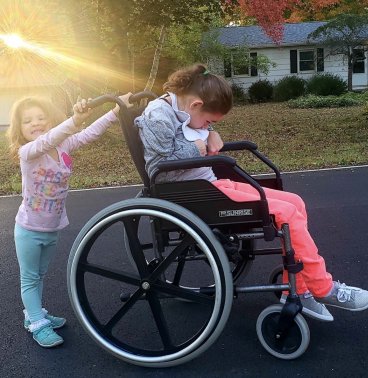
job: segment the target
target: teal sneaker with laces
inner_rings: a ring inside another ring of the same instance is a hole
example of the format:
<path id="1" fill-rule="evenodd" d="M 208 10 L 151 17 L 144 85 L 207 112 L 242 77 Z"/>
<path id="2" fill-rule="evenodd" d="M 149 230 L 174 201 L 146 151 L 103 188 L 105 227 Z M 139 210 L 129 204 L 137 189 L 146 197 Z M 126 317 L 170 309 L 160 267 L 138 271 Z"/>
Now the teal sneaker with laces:
<path id="1" fill-rule="evenodd" d="M 33 338 L 41 347 L 48 348 L 54 347 L 59 345 L 63 343 L 64 342 L 63 338 L 54 331 L 51 325 L 52 324 L 47 323 L 49 324 L 44 325 L 37 329 L 32 332 L 33 336 Z"/>
<path id="2" fill-rule="evenodd" d="M 62 327 L 66 324 L 66 319 L 61 317 L 57 317 L 47 314 L 45 315 L 45 319 L 49 320 L 53 329 L 58 329 Z M 26 319 L 24 321 L 24 328 L 29 331 L 29 327 L 31 323 L 30 320 Z"/>

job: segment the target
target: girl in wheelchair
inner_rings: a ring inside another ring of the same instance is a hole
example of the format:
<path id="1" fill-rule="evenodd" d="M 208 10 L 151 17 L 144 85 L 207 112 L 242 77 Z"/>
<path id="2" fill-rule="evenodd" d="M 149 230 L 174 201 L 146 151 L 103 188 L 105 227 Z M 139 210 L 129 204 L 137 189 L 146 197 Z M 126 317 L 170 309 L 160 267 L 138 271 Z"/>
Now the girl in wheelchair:
<path id="1" fill-rule="evenodd" d="M 218 133 L 214 131 L 211 125 L 223 119 L 232 107 L 232 91 L 228 82 L 221 77 L 211 73 L 201 63 L 178 71 L 170 75 L 163 88 L 166 94 L 148 104 L 142 115 L 136 118 L 135 123 L 138 127 L 143 146 L 147 173 L 151 178 L 159 162 L 218 154 L 223 145 L 222 141 Z M 307 228 L 307 215 L 304 202 L 297 194 L 264 188 L 270 212 L 274 216 L 278 228 L 284 223 L 289 224 L 296 259 L 303 262 L 304 268 L 296 277 L 297 292 L 303 306 L 302 312 L 306 315 L 324 321 L 333 321 L 333 317 L 325 305 L 352 311 L 361 311 L 368 308 L 368 291 L 333 280 L 331 274 L 327 272 L 324 259 L 320 254 Z M 159 173 L 158 182 L 181 181 L 200 179 L 208 180 L 233 201 L 242 202 L 258 200 L 260 195 L 251 185 L 224 179 L 218 180 L 210 166 L 184 170 Z M 286 300 L 286 293 L 279 299 L 283 304 Z"/>

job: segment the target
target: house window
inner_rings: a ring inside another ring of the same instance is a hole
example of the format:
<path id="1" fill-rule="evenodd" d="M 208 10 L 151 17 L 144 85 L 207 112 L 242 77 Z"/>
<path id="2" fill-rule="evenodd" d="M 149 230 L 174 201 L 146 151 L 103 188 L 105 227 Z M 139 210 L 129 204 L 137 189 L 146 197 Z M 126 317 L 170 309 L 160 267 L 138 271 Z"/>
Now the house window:
<path id="1" fill-rule="evenodd" d="M 315 71 L 315 54 L 314 50 L 300 50 L 299 53 L 299 70 L 300 72 L 311 71 Z"/>
<path id="2" fill-rule="evenodd" d="M 240 75 L 244 75 L 249 76 L 249 66 L 248 62 L 245 62 L 241 54 L 239 53 L 235 53 L 233 54 L 232 55 L 232 61 L 233 75 L 235 76 Z"/>
<path id="3" fill-rule="evenodd" d="M 354 49 L 353 52 L 354 59 L 353 68 L 353 73 L 365 73 L 365 53 L 364 49 Z"/>
<path id="4" fill-rule="evenodd" d="M 294 73 L 313 72 L 317 71 L 318 72 L 324 72 L 324 48 L 318 48 L 317 49 L 299 50 L 290 50 L 290 73 Z"/>
<path id="5" fill-rule="evenodd" d="M 241 53 L 231 53 L 231 59 L 226 59 L 224 62 L 225 73 L 225 77 L 238 76 L 258 76 L 258 72 L 256 63 L 257 57 L 257 52 L 253 52 L 248 54 L 248 58 L 246 62 L 241 54 Z"/>

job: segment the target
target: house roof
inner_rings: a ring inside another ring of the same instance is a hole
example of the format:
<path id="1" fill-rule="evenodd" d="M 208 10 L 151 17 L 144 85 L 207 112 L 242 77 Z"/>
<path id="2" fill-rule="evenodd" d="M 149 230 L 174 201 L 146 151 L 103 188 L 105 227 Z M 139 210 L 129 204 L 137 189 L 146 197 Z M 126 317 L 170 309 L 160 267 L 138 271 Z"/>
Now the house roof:
<path id="1" fill-rule="evenodd" d="M 235 47 L 246 43 L 247 46 L 251 48 L 288 46 L 299 45 L 304 45 L 308 44 L 307 38 L 309 34 L 316 30 L 319 27 L 327 23 L 319 20 L 314 22 L 292 23 L 285 23 L 283 37 L 279 45 L 276 45 L 260 26 L 239 26 L 223 27 L 218 29 L 220 33 L 217 40 L 222 44 L 231 47 Z"/>

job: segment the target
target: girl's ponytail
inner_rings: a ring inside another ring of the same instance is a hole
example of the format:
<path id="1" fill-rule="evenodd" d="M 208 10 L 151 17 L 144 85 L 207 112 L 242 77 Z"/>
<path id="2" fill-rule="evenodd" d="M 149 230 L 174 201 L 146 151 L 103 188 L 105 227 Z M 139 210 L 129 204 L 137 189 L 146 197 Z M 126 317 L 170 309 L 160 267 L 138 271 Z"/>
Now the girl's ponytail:
<path id="1" fill-rule="evenodd" d="M 168 81 L 164 84 L 163 88 L 165 92 L 172 92 L 178 95 L 185 95 L 192 94 L 200 97 L 203 102 L 203 110 L 205 111 L 226 114 L 232 107 L 232 101 L 233 99 L 231 87 L 227 81 L 220 76 L 210 73 L 203 64 L 196 64 L 196 65 L 178 70 L 169 76 Z"/>

